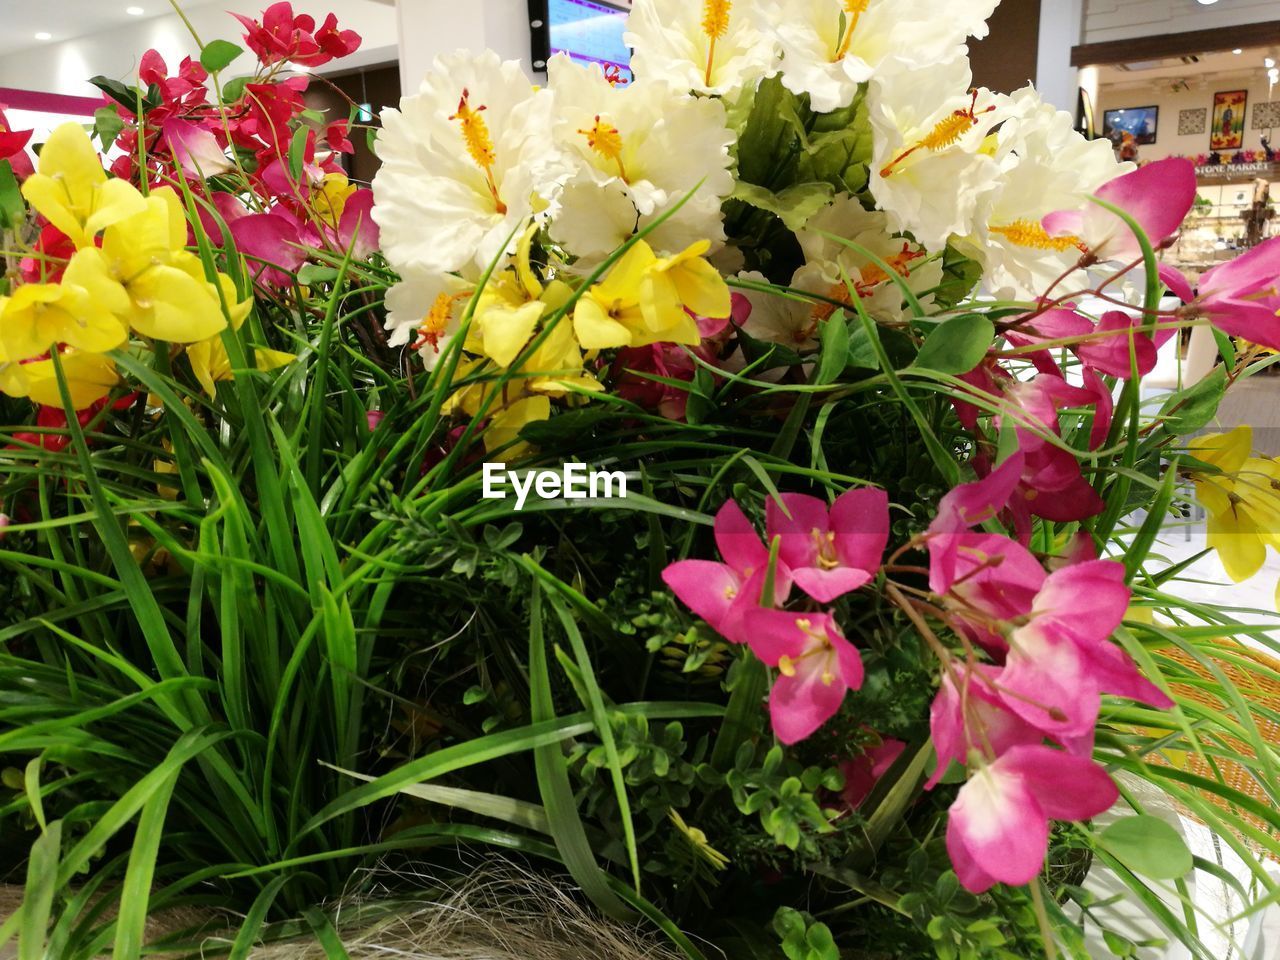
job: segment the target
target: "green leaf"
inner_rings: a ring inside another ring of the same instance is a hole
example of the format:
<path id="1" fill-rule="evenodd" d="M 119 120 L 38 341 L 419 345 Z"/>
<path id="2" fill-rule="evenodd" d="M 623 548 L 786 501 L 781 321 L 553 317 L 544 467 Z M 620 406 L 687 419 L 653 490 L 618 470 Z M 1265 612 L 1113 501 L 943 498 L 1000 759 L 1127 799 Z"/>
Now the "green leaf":
<path id="1" fill-rule="evenodd" d="M 91 78 L 89 82 L 122 105 L 132 114 L 136 113 L 141 95 L 136 88 L 127 86 L 120 81 L 100 75 Z"/>
<path id="2" fill-rule="evenodd" d="M 822 385 L 833 383 L 843 371 L 848 363 L 850 354 L 850 337 L 848 320 L 843 310 L 836 310 L 824 324 L 821 335 L 822 348 L 816 383 Z"/>
<path id="3" fill-rule="evenodd" d="M 26 219 L 26 210 L 17 181 L 9 161 L 4 159 L 0 164 L 0 226 L 10 229 L 16 229 Z"/>
<path id="4" fill-rule="evenodd" d="M 245 77 L 236 77 L 222 87 L 222 103 L 227 104 L 234 103 L 243 98 L 249 79 Z"/>
<path id="5" fill-rule="evenodd" d="M 338 278 L 339 272 L 337 268 L 321 264 L 306 264 L 298 271 L 297 276 L 298 283 L 303 286 L 310 286 L 322 282 L 331 282 Z"/>
<path id="6" fill-rule="evenodd" d="M 216 73 L 224 69 L 244 52 L 243 48 L 231 42 L 221 39 L 215 39 L 205 45 L 200 55 L 200 64 L 211 73 Z"/>
<path id="7" fill-rule="evenodd" d="M 937 327 L 927 338 L 915 362 L 915 366 L 955 375 L 967 373 L 975 368 L 983 359 L 995 336 L 994 324 L 986 316 L 978 314 L 964 314 L 946 321 Z"/>
<path id="8" fill-rule="evenodd" d="M 813 215 L 831 203 L 836 190 L 830 184 L 817 182 L 794 184 L 777 193 L 740 179 L 729 198 L 742 201 L 753 207 L 774 214 L 780 218 L 789 230 L 799 231 Z"/>
<path id="9" fill-rule="evenodd" d="M 310 129 L 304 125 L 298 128 L 293 134 L 288 154 L 288 167 L 291 179 L 295 182 L 300 181 L 305 160 L 305 151 Z"/>
<path id="10" fill-rule="evenodd" d="M 18 960 L 43 960 L 46 935 L 55 894 L 60 885 L 57 879 L 61 846 L 61 821 L 55 821 L 32 845 L 28 859 L 26 880 L 19 933 Z"/>
<path id="11" fill-rule="evenodd" d="M 1135 815 L 1118 820 L 1104 829 L 1099 837 L 1100 844 L 1110 853 L 1134 872 L 1156 880 L 1174 880 L 1185 876 L 1193 869 L 1193 858 L 1182 837 L 1169 823 L 1158 817 L 1147 815 Z"/>
<path id="12" fill-rule="evenodd" d="M 1185 435 L 1193 433 L 1208 425 L 1216 415 L 1228 384 L 1226 368 L 1220 365 L 1202 380 L 1190 387 L 1171 395 L 1162 407 L 1160 415 L 1166 428 L 1175 435 Z"/>
<path id="13" fill-rule="evenodd" d="M 116 108 L 110 105 L 104 105 L 96 110 L 94 114 L 94 132 L 101 142 L 104 151 L 111 149 L 124 126 L 124 122 Z"/>

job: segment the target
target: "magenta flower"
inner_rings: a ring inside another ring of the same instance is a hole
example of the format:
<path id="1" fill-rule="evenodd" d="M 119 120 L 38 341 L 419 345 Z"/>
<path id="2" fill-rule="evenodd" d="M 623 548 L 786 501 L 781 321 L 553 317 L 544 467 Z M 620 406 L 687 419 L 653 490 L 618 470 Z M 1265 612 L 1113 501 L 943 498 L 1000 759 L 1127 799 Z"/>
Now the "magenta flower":
<path id="1" fill-rule="evenodd" d="M 991 763 L 979 769 L 961 788 L 951 809 L 946 836 L 947 851 L 962 885 L 972 893 L 982 893 L 998 882 L 1019 886 L 1031 882 L 1041 871 L 1047 851 L 1050 819 L 1074 821 L 1092 818 L 1113 806 L 1120 794 L 1105 769 L 1086 757 L 1076 756 L 1042 745 L 1013 746 Z"/>
<path id="2" fill-rule="evenodd" d="M 837 712 L 847 691 L 859 689 L 863 680 L 863 666 L 857 649 L 847 640 L 830 614 L 789 612 L 756 608 L 746 612 L 745 625 L 752 651 L 766 664 L 777 668 L 780 674 L 771 691 L 769 705 L 772 728 L 778 739 L 788 745 L 805 740 Z"/>
<path id="3" fill-rule="evenodd" d="M 286 61 L 305 66 L 316 67 L 351 54 L 361 45 L 361 37 L 355 31 L 338 29 L 335 15 L 330 13 L 318 30 L 314 18 L 306 14 L 294 15 L 291 3 L 283 0 L 273 4 L 265 11 L 261 23 L 241 14 L 232 14 L 246 27 L 245 42 L 265 66 Z"/>
<path id="4" fill-rule="evenodd" d="M 769 560 L 769 552 L 760 541 L 758 534 L 737 503 L 729 499 L 717 513 L 714 527 L 716 543 L 724 562 L 693 559 L 674 562 L 663 571 L 662 578 L 679 599 L 721 635 L 734 642 L 744 642 L 743 615 L 760 603 Z M 790 594 L 792 574 L 780 560 L 775 573 L 774 604 L 780 606 Z"/>
<path id="5" fill-rule="evenodd" d="M 825 603 L 864 585 L 873 579 L 880 565 L 889 534 L 888 497 L 882 489 L 866 488 L 846 492 L 836 499 L 830 510 L 819 498 L 798 494 L 783 494 L 781 506 L 774 497 L 767 502 L 766 525 L 768 539 L 781 538 L 780 557 L 787 565 L 797 585 L 812 598 Z"/>
<path id="6" fill-rule="evenodd" d="M 971 639 L 996 655 L 1002 655 L 1007 648 L 1003 625 L 1027 615 L 1045 579 L 1045 573 L 1039 561 L 1022 544 L 1001 535 L 965 532 L 950 536 L 944 551 L 934 554 L 934 540 L 930 541 L 931 558 L 937 556 L 938 562 L 931 562 L 930 589 L 946 599 L 946 606 L 956 625 Z"/>
<path id="7" fill-rule="evenodd" d="M 1169 283 L 1175 294 L 1189 303 L 1191 311 L 1209 318 L 1213 324 L 1224 332 L 1273 349 L 1280 349 L 1280 261 L 1280 237 L 1273 237 L 1236 258 L 1213 268 L 1201 278 L 1199 296 L 1193 299 L 1188 285 Z"/>
<path id="8" fill-rule="evenodd" d="M 1159 247 L 1178 232 L 1194 201 L 1196 190 L 1195 167 L 1184 158 L 1167 158 L 1147 165 L 1103 185 L 1096 193 L 1097 197 L 1123 210 L 1133 217 L 1155 247 Z M 1142 257 L 1138 239 L 1125 221 L 1098 204 L 1090 203 L 1083 210 L 1057 212 L 1045 217 L 1042 224 L 1047 232 L 1055 236 L 1069 235 L 1079 239 L 1097 260 L 1133 261 Z"/>
<path id="9" fill-rule="evenodd" d="M 1047 576 L 1022 624 L 1016 627 L 1009 638 L 1009 651 L 999 685 L 1006 708 L 1052 736 L 1081 737 L 1094 729 L 1104 691 L 1166 709 L 1174 704 L 1163 692 L 1141 675 L 1128 656 L 1108 640 L 1123 619 L 1131 597 L 1122 564 L 1098 559 L 1065 567 Z"/>
<path id="10" fill-rule="evenodd" d="M 958 577 L 959 550 L 963 544 L 962 534 L 997 517 L 1006 507 L 1022 475 L 1025 459 L 1021 451 L 1016 451 L 1005 462 L 982 479 L 955 487 L 940 500 L 937 513 L 927 532 L 930 561 L 930 590 L 939 595 L 946 594 Z"/>
<path id="11" fill-rule="evenodd" d="M 876 785 L 903 753 L 908 744 L 895 738 L 884 738 L 879 745 L 871 748 L 856 757 L 843 762 L 838 766 L 845 779 L 845 784 L 841 792 L 841 799 L 851 809 L 857 809 L 872 792 Z"/>

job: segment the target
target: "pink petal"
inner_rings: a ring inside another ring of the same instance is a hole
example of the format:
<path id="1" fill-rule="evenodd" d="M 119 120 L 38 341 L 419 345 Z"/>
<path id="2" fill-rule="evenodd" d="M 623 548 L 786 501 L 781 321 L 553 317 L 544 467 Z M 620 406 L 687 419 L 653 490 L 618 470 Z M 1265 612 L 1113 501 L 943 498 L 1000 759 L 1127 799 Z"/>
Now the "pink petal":
<path id="1" fill-rule="evenodd" d="M 929 533 L 952 532 L 975 527 L 993 518 L 1007 503 L 1022 474 L 1023 460 L 1021 452 L 1017 451 L 985 478 L 979 481 L 958 486 L 944 496 L 940 502 L 937 516 L 929 528 Z"/>
<path id="2" fill-rule="evenodd" d="M 877 488 L 864 488 L 847 491 L 835 500 L 830 512 L 830 526 L 835 535 L 835 546 L 837 557 L 845 566 L 872 573 L 879 569 L 888 540 L 890 523 L 887 492 Z"/>
<path id="3" fill-rule="evenodd" d="M 1127 331 L 1143 324 L 1142 318 L 1133 318 L 1119 311 L 1109 311 L 1102 316 L 1097 327 L 1098 339 L 1080 343 L 1074 350 L 1084 362 L 1105 373 L 1126 380 L 1131 377 L 1131 339 L 1129 335 L 1117 331 Z M 1140 332 L 1135 332 L 1132 337 L 1132 347 L 1139 375 L 1145 376 L 1155 367 L 1157 359 L 1156 346 L 1150 337 Z"/>
<path id="4" fill-rule="evenodd" d="M 1196 196 L 1195 168 L 1189 160 L 1174 157 L 1154 162 L 1109 182 L 1097 191 L 1097 196 L 1123 209 L 1137 221 L 1153 246 L 1158 246 L 1178 232 Z M 1085 214 L 1085 239 L 1092 244 L 1091 225 L 1102 221 L 1112 237 L 1096 253 L 1103 259 L 1135 260 L 1142 255 L 1137 240 L 1128 226 L 1108 211 L 1091 203 Z"/>
<path id="5" fill-rule="evenodd" d="M 1253 293 L 1260 287 L 1275 283 L 1280 276 L 1280 237 L 1272 237 L 1245 253 L 1208 271 L 1201 279 L 1200 288 L 1203 297 L 1208 298 L 1224 294 L 1228 297 L 1236 297 Z"/>
<path id="6" fill-rule="evenodd" d="M 768 565 L 769 551 L 761 542 L 756 529 L 735 501 L 727 500 L 717 513 L 714 526 L 716 545 L 724 561 L 744 578 L 748 578 L 757 570 L 763 569 Z"/>
<path id="7" fill-rule="evenodd" d="M 996 879 L 983 871 L 965 845 L 962 829 L 949 819 L 945 837 L 946 847 L 949 858 L 960 882 L 965 889 L 973 893 L 983 893 L 997 883 Z"/>
<path id="8" fill-rule="evenodd" d="M 879 745 L 852 759 L 839 765 L 845 779 L 845 785 L 841 792 L 841 798 L 851 808 L 856 809 L 872 791 L 877 783 L 904 752 L 906 745 L 903 741 L 887 737 Z"/>
<path id="9" fill-rule="evenodd" d="M 794 676 L 780 676 L 773 685 L 769 700 L 771 724 L 775 734 L 782 743 L 790 745 L 805 739 L 817 730 L 839 710 L 846 693 L 846 687 L 838 681 L 823 683 L 821 667 L 801 662 Z"/>
<path id="10" fill-rule="evenodd" d="M 761 569 L 756 571 L 742 586 L 737 596 L 718 629 L 727 639 L 737 643 L 746 643 L 749 635 L 745 622 L 745 617 L 750 611 L 761 609 L 767 570 Z M 789 571 L 780 564 L 775 577 L 774 607 L 779 607 L 785 602 L 790 592 L 792 581 Z"/>
<path id="11" fill-rule="evenodd" d="M 1162 261 L 1159 265 L 1158 272 L 1162 281 L 1172 293 L 1185 303 L 1190 303 L 1194 298 L 1194 294 L 1190 284 L 1182 273 L 1171 265 Z"/>
<path id="12" fill-rule="evenodd" d="M 669 565 L 662 573 L 663 580 L 678 598 L 696 614 L 719 632 L 724 633 L 721 627 L 742 587 L 742 583 L 730 568 L 723 564 L 702 560 L 682 560 Z"/>
<path id="13" fill-rule="evenodd" d="M 937 768 L 925 787 L 931 789 L 939 781 L 952 761 L 966 763 L 970 750 L 988 744 L 998 756 L 1013 746 L 1040 743 L 1044 737 L 1041 731 L 1007 709 L 988 684 L 979 675 L 970 678 L 964 697 L 956 687 L 950 670 L 943 672 L 943 679 L 930 710 L 931 733 L 938 758 Z M 1000 669 L 986 664 L 976 664 L 974 670 L 991 680 L 999 680 Z M 968 729 L 969 720 L 980 725 L 981 735 Z M 964 685 L 965 677 L 961 671 L 960 682 Z M 966 698 L 969 714 L 965 713 Z"/>
<path id="14" fill-rule="evenodd" d="M 797 625 L 798 620 L 814 620 L 822 615 L 808 615 L 769 609 L 759 608 L 745 612 L 744 625 L 749 634 L 749 645 L 757 657 L 768 666 L 777 667 L 783 657 L 798 659 L 809 644 L 810 640 Z"/>
<path id="15" fill-rule="evenodd" d="M 1127 653 L 1113 643 L 1107 642 L 1087 649 L 1084 653 L 1088 666 L 1100 690 L 1112 695 L 1137 701 L 1159 709 L 1170 709 L 1176 704 L 1152 682 L 1142 675 Z"/>
<path id="16" fill-rule="evenodd" d="M 1110 433 L 1114 412 L 1114 398 L 1110 390 L 1097 372 L 1087 366 L 1082 369 L 1082 377 L 1085 388 L 1093 392 L 1095 410 L 1090 437 L 1090 449 L 1094 451 L 1104 444 Z"/>
<path id="17" fill-rule="evenodd" d="M 1210 307 L 1210 317 L 1214 325 L 1224 332 L 1276 350 L 1280 350 L 1280 320 L 1274 307 L 1255 301 L 1220 300 L 1204 306 Z"/>
<path id="18" fill-rule="evenodd" d="M 823 536 L 828 532 L 828 509 L 825 502 L 815 497 L 801 494 L 788 493 L 781 495 L 782 506 L 771 496 L 766 505 L 766 538 L 771 543 L 776 535 L 781 537 L 780 557 L 792 569 L 814 565 L 818 555 L 819 545 L 814 535 L 814 531 Z M 783 512 L 783 504 L 790 516 Z"/>
<path id="19" fill-rule="evenodd" d="M 1100 702 L 1100 696 L 1094 675 L 1080 648 L 1073 641 L 1039 620 L 1015 630 L 1010 643 L 1011 648 L 999 681 L 1002 699 L 1008 709 L 1050 735 L 1072 737 L 1084 735 L 1096 725 Z"/>
<path id="20" fill-rule="evenodd" d="M 972 892 L 981 892 L 985 887 L 968 885 L 975 880 L 990 879 L 1012 885 L 1024 885 L 1034 879 L 1042 869 L 1047 848 L 1049 829 L 1046 817 L 1016 771 L 1005 768 L 1001 759 L 974 774 L 961 788 L 950 810 L 948 826 L 948 849 L 963 848 L 962 860 L 975 865 L 980 876 L 961 877 L 961 882 Z"/>
<path id="21" fill-rule="evenodd" d="M 1070 821 L 1086 820 L 1105 812 L 1119 799 L 1119 791 L 1106 770 L 1089 757 L 1075 756 L 1044 746 L 1020 746 L 1011 749 L 1000 758 L 999 765 L 1019 777 L 1046 816 L 1052 819 Z"/>
<path id="22" fill-rule="evenodd" d="M 353 255 L 356 259 L 365 259 L 379 247 L 380 231 L 372 215 L 374 200 L 373 190 L 359 189 L 346 200 L 338 228 L 337 245 L 342 250 L 352 249 Z"/>
<path id="23" fill-rule="evenodd" d="M 284 217 L 270 213 L 251 215 L 239 218 L 228 225 L 239 251 L 250 259 L 248 268 L 265 283 L 277 286 L 286 286 L 292 283 L 291 273 L 297 273 L 305 259 L 305 253 L 297 246 L 301 241 L 297 225 Z"/>
<path id="24" fill-rule="evenodd" d="M 1094 644 L 1105 641 L 1122 621 L 1130 603 L 1131 591 L 1124 583 L 1125 569 L 1121 563 L 1105 560 L 1094 560 L 1065 567 L 1050 574 L 1035 601 L 1033 615 L 1053 624 L 1053 628 L 1079 643 Z"/>
<path id="25" fill-rule="evenodd" d="M 792 573 L 796 585 L 810 597 L 822 603 L 829 603 L 841 596 L 863 586 L 874 578 L 874 574 L 866 571 L 849 567 L 839 567 L 829 570 L 818 567 L 798 567 Z"/>

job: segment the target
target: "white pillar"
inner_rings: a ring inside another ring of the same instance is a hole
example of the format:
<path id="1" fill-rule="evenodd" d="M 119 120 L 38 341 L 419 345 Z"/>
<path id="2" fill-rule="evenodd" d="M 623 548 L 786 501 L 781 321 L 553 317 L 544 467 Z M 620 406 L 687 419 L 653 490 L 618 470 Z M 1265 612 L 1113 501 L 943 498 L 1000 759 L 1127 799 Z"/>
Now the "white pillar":
<path id="1" fill-rule="evenodd" d="M 403 93 L 407 95 L 415 92 L 437 56 L 463 49 L 477 53 L 485 49 L 494 49 L 504 60 L 519 59 L 532 79 L 530 67 L 531 41 L 526 0 L 397 0 L 399 26 L 400 64 Z"/>
<path id="2" fill-rule="evenodd" d="M 1078 70 L 1070 64 L 1071 48 L 1081 42 L 1084 19 L 1084 0 L 1042 0 L 1040 19 L 1036 86 L 1044 100 L 1075 115 L 1077 106 L 1079 85 Z"/>

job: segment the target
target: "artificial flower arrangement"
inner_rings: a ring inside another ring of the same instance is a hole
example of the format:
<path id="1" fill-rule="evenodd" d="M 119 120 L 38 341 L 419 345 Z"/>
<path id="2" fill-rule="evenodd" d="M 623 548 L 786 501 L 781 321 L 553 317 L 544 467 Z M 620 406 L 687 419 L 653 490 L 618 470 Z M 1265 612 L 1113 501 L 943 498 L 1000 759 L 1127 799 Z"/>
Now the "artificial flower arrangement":
<path id="1" fill-rule="evenodd" d="M 1280 851 L 1276 752 L 1223 663 L 1253 665 L 1270 634 L 1211 604 L 1178 599 L 1183 564 L 1162 559 L 1156 537 L 1185 507 L 1184 478 L 1208 511 L 1208 543 L 1236 582 L 1257 574 L 1280 531 L 1280 465 L 1253 453 L 1249 431 L 1207 432 L 1226 388 L 1270 364 L 1280 344 L 1280 239 L 1189 281 L 1159 260 L 1196 198 L 1192 165 L 1176 159 L 1131 169 L 1027 88 L 1008 95 L 973 88 L 966 54 L 997 0 L 957 1 L 942 20 L 929 0 L 636 0 L 629 25 L 636 81 L 556 56 L 543 86 L 491 53 L 443 56 L 417 92 L 381 114 L 373 189 L 350 183 L 339 161 L 360 118 L 315 116 L 303 102 L 311 68 L 356 50 L 358 35 L 278 3 L 244 23 L 246 47 L 215 40 L 173 73 L 150 51 L 134 84 L 96 78 L 108 99 L 92 128 L 59 127 L 31 160 L 25 135 L 0 121 L 0 208 L 7 268 L 0 308 L 2 615 L 0 700 L 5 872 L 25 882 L 23 905 L 0 926 L 24 957 L 141 956 L 151 916 L 202 907 L 149 948 L 246 957 L 259 941 L 311 937 L 336 958 L 344 935 L 386 921 L 405 885 L 336 914 L 322 907 L 367 882 L 369 863 L 412 864 L 438 897 L 474 850 L 499 851 L 569 877 L 583 899 L 617 923 L 651 925 L 680 956 L 821 958 L 1139 956 L 1163 938 L 1210 957 L 1191 902 L 1171 911 L 1158 886 L 1191 874 L 1192 854 L 1146 805 L 1147 786 L 1210 825 L 1251 866 L 1260 900 L 1276 885 L 1259 860 Z M 581 461 L 631 475 L 625 500 L 486 500 L 479 478 L 486 459 L 524 470 Z M 1163 345 L 1192 325 L 1212 325 L 1222 356 L 1209 377 L 1152 400 L 1141 391 Z M 1112 926 L 1087 877 L 1109 870 L 1163 932 L 1144 942 Z"/>

